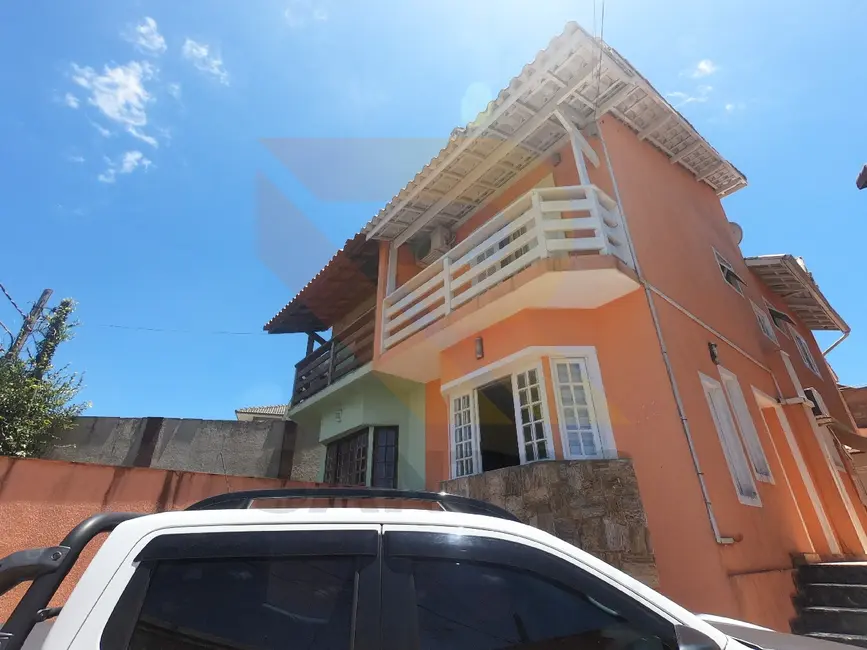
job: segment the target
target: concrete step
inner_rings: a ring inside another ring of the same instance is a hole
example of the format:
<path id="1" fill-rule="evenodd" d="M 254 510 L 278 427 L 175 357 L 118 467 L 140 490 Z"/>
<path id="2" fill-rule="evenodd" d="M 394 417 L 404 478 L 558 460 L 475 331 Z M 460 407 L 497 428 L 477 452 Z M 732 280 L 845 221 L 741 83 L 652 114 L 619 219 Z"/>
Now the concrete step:
<path id="1" fill-rule="evenodd" d="M 861 635 L 827 633 L 818 632 L 804 635 L 824 641 L 825 641 L 867 648 L 867 636 Z"/>
<path id="2" fill-rule="evenodd" d="M 837 563 L 812 564 L 799 566 L 794 574 L 797 585 L 818 584 L 846 584 L 867 585 L 867 562 L 841 562 Z"/>
<path id="3" fill-rule="evenodd" d="M 802 608 L 798 616 L 792 623 L 792 630 L 798 634 L 831 633 L 850 635 L 860 635 L 867 636 L 867 609 L 818 606 Z"/>
<path id="4" fill-rule="evenodd" d="M 800 609 L 812 606 L 824 606 L 848 608 L 867 608 L 867 585 L 815 583 L 801 586 L 795 597 L 795 605 Z"/>

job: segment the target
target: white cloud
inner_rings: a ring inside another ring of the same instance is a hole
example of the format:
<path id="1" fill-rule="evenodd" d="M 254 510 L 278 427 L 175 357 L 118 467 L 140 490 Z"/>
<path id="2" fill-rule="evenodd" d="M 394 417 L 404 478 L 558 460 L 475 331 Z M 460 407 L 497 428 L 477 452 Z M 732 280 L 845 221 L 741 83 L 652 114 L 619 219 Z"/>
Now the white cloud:
<path id="1" fill-rule="evenodd" d="M 141 23 L 137 25 L 128 27 L 126 31 L 122 34 L 123 38 L 134 45 L 140 51 L 146 54 L 157 56 L 165 52 L 167 48 L 165 38 L 159 33 L 156 21 L 150 17 L 145 17 Z"/>
<path id="2" fill-rule="evenodd" d="M 724 108 L 727 113 L 732 113 L 740 110 L 744 110 L 747 106 L 742 102 L 731 102 L 725 104 Z"/>
<path id="3" fill-rule="evenodd" d="M 697 87 L 694 93 L 678 91 L 667 93 L 666 97 L 677 107 L 693 103 L 704 103 L 708 101 L 710 94 L 713 90 L 713 87 L 709 85 L 702 85 Z"/>
<path id="4" fill-rule="evenodd" d="M 711 59 L 701 59 L 691 71 L 689 75 L 693 78 L 700 78 L 708 76 L 716 72 L 719 68 Z"/>
<path id="5" fill-rule="evenodd" d="M 213 76 L 221 83 L 225 85 L 229 85 L 229 77 L 228 73 L 223 66 L 223 62 L 219 55 L 211 54 L 211 49 L 209 45 L 197 42 L 187 37 L 182 49 L 183 56 L 187 59 L 199 70 Z"/>
<path id="6" fill-rule="evenodd" d="M 66 93 L 63 100 L 66 105 L 71 108 L 76 109 L 80 106 L 80 100 L 75 96 L 71 93 Z"/>
<path id="7" fill-rule="evenodd" d="M 71 155 L 67 156 L 67 161 L 79 164 L 85 162 L 85 158 L 83 156 L 77 155 Z"/>
<path id="8" fill-rule="evenodd" d="M 170 83 L 165 87 L 169 95 L 178 100 L 180 99 L 181 93 L 181 85 L 178 83 Z"/>
<path id="9" fill-rule="evenodd" d="M 156 148 L 158 147 L 158 141 L 153 137 L 148 135 L 141 131 L 136 127 L 130 125 L 127 129 L 128 133 L 135 138 L 140 140 Z"/>
<path id="10" fill-rule="evenodd" d="M 105 160 L 107 166 L 106 170 L 97 176 L 99 182 L 110 184 L 115 182 L 117 174 L 129 174 L 139 167 L 143 167 L 146 171 L 153 163 L 139 151 L 134 150 L 125 152 L 119 160 L 113 161 L 107 157 Z"/>
<path id="11" fill-rule="evenodd" d="M 313 0 L 289 0 L 287 8 L 284 11 L 284 16 L 289 26 L 295 28 L 301 27 L 311 22 L 323 22 L 328 20 L 329 16 L 327 11 L 322 4 Z"/>
<path id="12" fill-rule="evenodd" d="M 90 121 L 91 125 L 96 129 L 98 133 L 104 137 L 108 138 L 113 136 L 113 133 L 108 129 L 97 123 Z"/>
<path id="13" fill-rule="evenodd" d="M 73 82 L 90 92 L 88 103 L 96 107 L 108 118 L 127 127 L 131 126 L 142 127 L 147 124 L 146 106 L 151 100 L 151 96 L 144 86 L 144 82 L 152 78 L 157 70 L 147 62 L 132 61 L 125 65 L 113 67 L 106 65 L 103 73 L 99 75 L 92 67 L 82 67 L 73 63 Z"/>

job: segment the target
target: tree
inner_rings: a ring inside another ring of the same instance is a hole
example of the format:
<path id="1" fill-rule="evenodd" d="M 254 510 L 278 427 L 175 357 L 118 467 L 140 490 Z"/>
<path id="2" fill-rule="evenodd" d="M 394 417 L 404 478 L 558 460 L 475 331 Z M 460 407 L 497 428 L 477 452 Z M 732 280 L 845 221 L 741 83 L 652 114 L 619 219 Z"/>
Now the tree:
<path id="1" fill-rule="evenodd" d="M 54 369 L 52 362 L 59 344 L 70 339 L 76 323 L 69 321 L 76 304 L 70 299 L 64 299 L 36 324 L 34 353 L 26 349 L 27 359 L 7 356 L 0 359 L 0 455 L 23 457 L 34 457 L 42 454 L 57 432 L 71 428 L 75 418 L 89 405 L 73 402 L 81 387 L 81 378 L 64 368 Z"/>

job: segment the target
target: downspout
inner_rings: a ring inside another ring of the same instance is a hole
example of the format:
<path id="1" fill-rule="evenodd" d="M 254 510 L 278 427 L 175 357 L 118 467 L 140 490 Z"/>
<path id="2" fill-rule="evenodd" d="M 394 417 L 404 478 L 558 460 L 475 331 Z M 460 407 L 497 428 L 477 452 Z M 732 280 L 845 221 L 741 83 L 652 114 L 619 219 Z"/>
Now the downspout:
<path id="1" fill-rule="evenodd" d="M 635 271 L 644 290 L 668 377 L 674 397 L 678 414 L 688 446 L 695 472 L 697 476 L 713 534 L 716 542 L 725 545 L 734 544 L 736 540 L 731 537 L 722 537 L 716 519 L 703 472 L 700 465 L 690 428 L 662 332 L 657 312 L 653 300 L 651 291 L 641 272 L 638 259 L 629 230 L 617 182 L 600 124 L 597 121 L 596 126 L 605 156 L 615 195 L 621 214 L 625 237 L 635 265 Z"/>
<path id="2" fill-rule="evenodd" d="M 825 357 L 835 348 L 847 338 L 852 330 L 848 330 L 843 332 L 842 336 L 832 343 L 827 349 L 822 352 L 823 357 Z"/>

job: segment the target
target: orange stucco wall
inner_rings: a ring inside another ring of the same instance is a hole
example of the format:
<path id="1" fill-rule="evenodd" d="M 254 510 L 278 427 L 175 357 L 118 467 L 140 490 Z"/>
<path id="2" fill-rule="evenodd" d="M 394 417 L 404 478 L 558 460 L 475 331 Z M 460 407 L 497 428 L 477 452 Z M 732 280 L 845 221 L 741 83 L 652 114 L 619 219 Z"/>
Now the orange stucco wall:
<path id="1" fill-rule="evenodd" d="M 106 511 L 154 513 L 160 511 L 180 509 L 209 496 L 237 490 L 304 486 L 309 484 L 273 479 L 239 477 L 187 472 L 177 472 L 147 468 L 133 468 L 32 459 L 23 460 L 0 456 L 0 520 L 3 524 L 0 536 L 0 557 L 25 548 L 57 545 L 69 531 L 90 515 Z M 55 596 L 52 606 L 62 605 L 101 543 L 98 537 L 86 550 Z M 24 585 L 0 598 L 0 621 L 5 621 L 26 589 Z"/>

